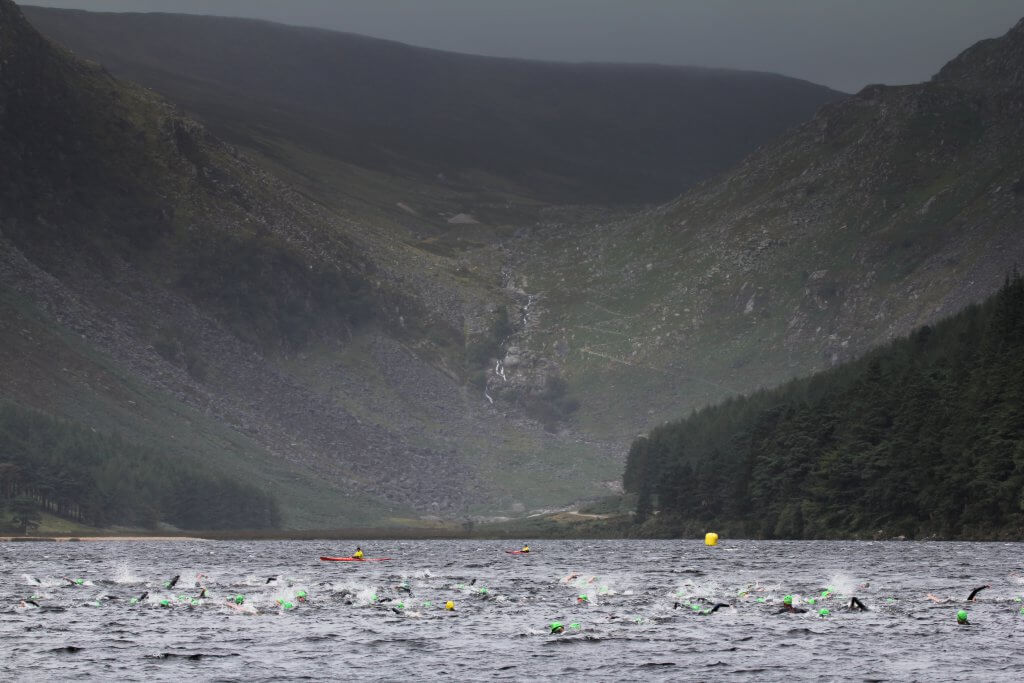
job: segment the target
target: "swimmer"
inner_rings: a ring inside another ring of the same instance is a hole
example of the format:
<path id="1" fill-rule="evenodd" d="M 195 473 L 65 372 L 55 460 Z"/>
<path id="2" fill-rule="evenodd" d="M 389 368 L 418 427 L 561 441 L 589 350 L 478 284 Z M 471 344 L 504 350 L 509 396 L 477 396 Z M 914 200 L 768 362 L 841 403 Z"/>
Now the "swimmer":
<path id="1" fill-rule="evenodd" d="M 869 611 L 867 607 L 855 596 L 850 599 L 849 610 Z"/>
<path id="2" fill-rule="evenodd" d="M 68 582 L 72 587 L 78 587 L 84 585 L 84 580 L 80 578 L 73 580 L 67 577 L 63 577 L 63 580 Z"/>
<path id="3" fill-rule="evenodd" d="M 131 598 L 129 602 L 130 605 L 134 605 L 144 600 L 148 597 L 149 593 L 148 591 L 141 593 L 138 597 Z"/>
<path id="4" fill-rule="evenodd" d="M 968 620 L 968 614 L 966 610 L 959 610 L 956 616 L 958 625 L 970 625 L 970 622 Z"/>
<path id="5" fill-rule="evenodd" d="M 166 589 L 172 589 L 176 585 L 180 578 L 180 575 L 176 575 L 169 580 L 164 582 L 163 587 Z"/>
<path id="6" fill-rule="evenodd" d="M 703 610 L 699 609 L 697 605 L 691 605 L 691 609 L 696 613 L 702 616 L 712 614 L 724 607 L 731 607 L 731 605 L 724 603 L 716 603 L 713 607 Z M 675 602 L 672 609 L 678 609 L 683 603 Z"/>
<path id="7" fill-rule="evenodd" d="M 296 601 L 300 603 L 306 603 L 308 600 L 308 596 L 307 591 L 301 590 L 296 593 Z"/>
<path id="8" fill-rule="evenodd" d="M 561 622 L 555 621 L 549 625 L 549 634 L 560 634 L 564 632 L 564 626 Z"/>
<path id="9" fill-rule="evenodd" d="M 988 585 L 983 585 L 972 590 L 967 599 L 968 602 L 976 601 L 976 596 L 979 592 L 992 586 Z"/>
<path id="10" fill-rule="evenodd" d="M 793 599 L 792 595 L 786 595 L 783 599 L 783 608 L 776 612 L 776 614 L 789 613 L 807 613 L 806 609 L 797 608 L 793 606 Z"/>
<path id="11" fill-rule="evenodd" d="M 246 597 L 240 594 L 227 599 L 224 605 L 229 608 L 233 609 L 237 611 L 249 614 L 257 614 L 258 612 L 254 607 L 245 604 Z"/>
<path id="12" fill-rule="evenodd" d="M 268 577 L 265 582 L 265 585 L 277 581 L 277 577 L 275 576 L 271 576 L 273 577 Z"/>
<path id="13" fill-rule="evenodd" d="M 36 608 L 40 607 L 39 603 L 29 597 L 28 599 L 24 599 L 20 600 L 19 605 L 20 608 L 25 609 L 29 607 L 30 605 Z"/>

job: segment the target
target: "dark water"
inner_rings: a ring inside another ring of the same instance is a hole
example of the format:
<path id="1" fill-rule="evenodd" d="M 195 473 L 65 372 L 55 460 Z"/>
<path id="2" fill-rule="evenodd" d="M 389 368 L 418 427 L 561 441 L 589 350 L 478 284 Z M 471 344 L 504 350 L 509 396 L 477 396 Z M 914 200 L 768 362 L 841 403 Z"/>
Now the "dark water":
<path id="1" fill-rule="evenodd" d="M 1023 544 L 795 542 L 727 541 L 714 549 L 689 541 L 537 541 L 530 556 L 507 556 L 508 543 L 472 541 L 384 542 L 361 543 L 368 555 L 395 558 L 380 564 L 320 563 L 320 554 L 348 555 L 355 543 L 193 541 L 0 544 L 4 570 L 0 580 L 0 680 L 109 679 L 132 680 L 270 680 L 359 676 L 372 679 L 759 680 L 817 679 L 1024 680 Z M 784 593 L 809 610 L 806 614 L 777 614 Z M 228 597 L 243 593 L 254 615 L 225 607 Z M 854 594 L 872 610 L 864 614 L 844 608 Z M 194 606 L 180 597 L 196 597 L 197 574 L 208 595 Z M 974 604 L 964 602 L 971 588 L 991 583 Z M 969 609 L 971 626 L 956 626 L 955 613 Z M 548 624 L 557 619 L 567 627 L 562 635 L 550 635 Z M 710 614 L 700 613 L 718 601 L 735 605 Z M 41 608 L 19 606 L 19 600 L 34 595 Z M 174 590 L 162 589 L 164 580 L 182 575 Z M 954 601 L 938 604 L 925 599 L 928 592 Z M 148 589 L 149 597 L 133 606 L 129 599 Z M 297 604 L 292 611 L 277 606 L 277 598 Z M 301 589 L 310 595 L 306 604 L 294 600 Z M 455 600 L 454 612 L 444 610 L 445 600 Z M 60 577 L 85 581 L 74 588 Z M 825 587 L 835 592 L 821 601 Z"/>

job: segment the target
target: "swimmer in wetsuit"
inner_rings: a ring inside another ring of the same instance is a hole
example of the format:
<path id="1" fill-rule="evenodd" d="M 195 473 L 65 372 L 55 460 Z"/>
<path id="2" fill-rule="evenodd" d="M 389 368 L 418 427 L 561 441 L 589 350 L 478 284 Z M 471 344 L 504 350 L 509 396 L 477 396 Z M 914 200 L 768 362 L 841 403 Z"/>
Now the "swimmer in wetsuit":
<path id="1" fill-rule="evenodd" d="M 853 610 L 862 611 L 869 611 L 867 607 L 855 596 L 850 599 L 849 609 Z"/>
<path id="2" fill-rule="evenodd" d="M 789 613 L 806 613 L 807 609 L 797 608 L 793 606 L 793 599 L 792 595 L 786 595 L 783 599 L 783 608 L 777 611 L 776 614 Z"/>

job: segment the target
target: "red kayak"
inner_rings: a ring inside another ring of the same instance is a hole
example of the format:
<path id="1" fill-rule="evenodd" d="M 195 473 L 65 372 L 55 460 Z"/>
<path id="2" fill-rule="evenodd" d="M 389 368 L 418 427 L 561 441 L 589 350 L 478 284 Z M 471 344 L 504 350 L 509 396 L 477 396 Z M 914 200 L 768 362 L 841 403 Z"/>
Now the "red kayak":
<path id="1" fill-rule="evenodd" d="M 505 550 L 506 553 L 516 555 L 526 554 L 530 554 L 531 553 L 520 550 Z"/>
<path id="2" fill-rule="evenodd" d="M 377 562 L 390 560 L 392 558 L 365 558 L 343 557 L 330 557 L 320 556 L 320 561 L 349 562 Z"/>

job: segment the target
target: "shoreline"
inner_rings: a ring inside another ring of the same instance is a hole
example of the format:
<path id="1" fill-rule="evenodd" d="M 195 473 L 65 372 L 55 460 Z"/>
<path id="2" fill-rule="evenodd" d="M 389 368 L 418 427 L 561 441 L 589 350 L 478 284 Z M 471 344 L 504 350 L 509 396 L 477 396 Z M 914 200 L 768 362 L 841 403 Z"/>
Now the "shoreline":
<path id="1" fill-rule="evenodd" d="M 114 541 L 198 541 L 211 540 L 198 537 L 182 536 L 128 536 L 108 535 L 106 536 L 10 536 L 0 537 L 0 542 L 91 542 Z"/>

